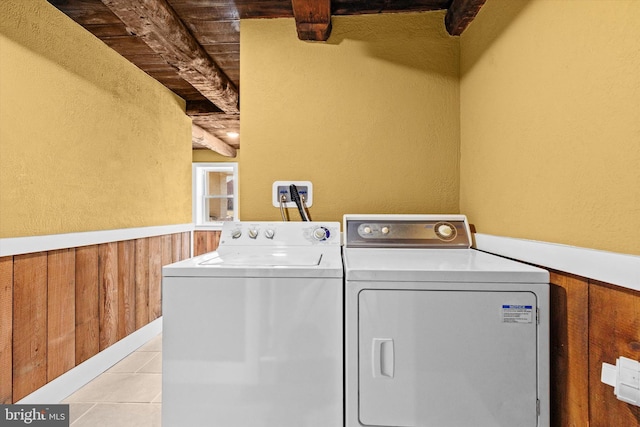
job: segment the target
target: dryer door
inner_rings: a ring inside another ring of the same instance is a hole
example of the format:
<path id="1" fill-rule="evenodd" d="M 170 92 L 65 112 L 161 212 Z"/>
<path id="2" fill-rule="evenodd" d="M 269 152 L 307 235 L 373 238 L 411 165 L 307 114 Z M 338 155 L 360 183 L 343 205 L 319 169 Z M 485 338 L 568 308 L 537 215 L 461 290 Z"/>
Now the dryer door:
<path id="1" fill-rule="evenodd" d="M 459 427 L 512 426 L 525 427 L 537 425 L 537 344 L 536 295 L 530 292 L 455 290 L 391 290 L 365 289 L 358 294 L 358 320 L 359 420 L 362 425 L 373 426 Z"/>

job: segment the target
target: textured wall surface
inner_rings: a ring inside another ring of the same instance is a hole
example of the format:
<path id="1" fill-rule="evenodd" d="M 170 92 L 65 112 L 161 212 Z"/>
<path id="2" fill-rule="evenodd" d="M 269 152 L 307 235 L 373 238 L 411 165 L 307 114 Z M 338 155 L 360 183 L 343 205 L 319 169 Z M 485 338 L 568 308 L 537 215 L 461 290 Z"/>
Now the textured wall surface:
<path id="1" fill-rule="evenodd" d="M 457 212 L 459 185 L 459 88 L 458 84 L 459 54 L 458 39 L 447 36 L 443 23 L 443 12 L 407 14 L 332 18 L 333 30 L 327 44 L 298 41 L 294 19 L 246 20 L 241 21 L 242 145 L 240 157 L 240 217 L 244 220 L 271 220 L 281 218 L 278 209 L 272 206 L 272 183 L 277 180 L 310 180 L 314 186 L 314 202 L 311 213 L 314 220 L 341 220 L 343 213 L 396 213 Z M 297 212 L 291 211 L 292 217 L 297 219 Z"/>
<path id="2" fill-rule="evenodd" d="M 557 1 L 553 0 L 513 1 L 488 0 L 473 23 L 461 37 L 461 187 L 460 208 L 482 233 L 545 241 L 631 254 L 640 255 L 640 70 L 640 2 L 635 0 Z"/>
<path id="3" fill-rule="evenodd" d="M 0 238 L 183 223 L 191 222 L 191 163 L 190 121 L 184 113 L 184 102 L 43 0 L 3 0 L 0 6 Z"/>

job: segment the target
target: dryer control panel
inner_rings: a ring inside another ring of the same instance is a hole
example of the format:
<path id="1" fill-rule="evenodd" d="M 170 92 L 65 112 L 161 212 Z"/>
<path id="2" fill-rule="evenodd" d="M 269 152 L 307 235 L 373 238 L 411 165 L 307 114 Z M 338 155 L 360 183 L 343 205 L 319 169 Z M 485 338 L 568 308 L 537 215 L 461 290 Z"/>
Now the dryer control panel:
<path id="1" fill-rule="evenodd" d="M 461 215 L 344 215 L 345 247 L 384 248 L 394 247 L 403 248 L 469 248 L 471 244 L 471 235 L 466 216 Z"/>

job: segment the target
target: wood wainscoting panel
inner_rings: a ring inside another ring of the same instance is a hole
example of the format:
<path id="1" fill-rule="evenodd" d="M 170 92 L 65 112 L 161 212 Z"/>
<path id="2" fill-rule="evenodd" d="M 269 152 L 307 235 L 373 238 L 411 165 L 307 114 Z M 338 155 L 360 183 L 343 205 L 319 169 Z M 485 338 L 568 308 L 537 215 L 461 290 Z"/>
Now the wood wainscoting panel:
<path id="1" fill-rule="evenodd" d="M 146 325 L 149 321 L 149 238 L 144 238 L 135 240 L 135 319 L 136 330 Z"/>
<path id="2" fill-rule="evenodd" d="M 13 323 L 13 400 L 17 401 L 44 385 L 47 381 L 47 252 L 28 254 L 14 256 Z"/>
<path id="3" fill-rule="evenodd" d="M 135 311 L 136 307 L 135 268 L 135 240 L 126 240 L 117 243 L 118 247 L 118 340 L 122 339 L 136 330 L 136 315 Z"/>
<path id="4" fill-rule="evenodd" d="M 595 281 L 590 281 L 589 304 L 589 320 L 590 366 L 589 383 L 591 399 L 590 404 L 590 427 L 606 427 L 615 426 L 636 427 L 640 426 L 640 407 L 630 405 L 618 400 L 614 394 L 613 387 L 601 383 L 601 370 L 603 362 L 615 365 L 617 358 L 621 356 L 640 361 L 640 292 Z"/>
<path id="5" fill-rule="evenodd" d="M 203 231 L 194 231 L 194 256 L 198 256 L 202 254 L 207 253 L 207 234 L 211 232 Z"/>
<path id="6" fill-rule="evenodd" d="M 182 235 L 182 247 L 181 260 L 190 258 L 191 250 L 191 232 L 183 232 Z"/>
<path id="7" fill-rule="evenodd" d="M 13 256 L 0 257 L 0 404 L 8 404 L 12 403 L 12 351 L 13 329 Z"/>
<path id="8" fill-rule="evenodd" d="M 213 232 L 208 232 L 207 235 L 207 252 L 211 252 L 217 250 L 219 244 L 221 233 L 220 231 L 215 231 Z"/>
<path id="9" fill-rule="evenodd" d="M 164 235 L 10 256 L 0 257 L 0 404 L 14 403 L 152 321 L 161 316 L 162 295 L 161 290 L 162 266 L 190 257 L 191 231 Z"/>
<path id="10" fill-rule="evenodd" d="M 161 266 L 167 265 L 173 262 L 173 235 L 166 235 L 161 237 L 162 245 L 162 253 Z"/>
<path id="11" fill-rule="evenodd" d="M 162 238 L 158 236 L 149 238 L 149 293 L 148 300 L 149 310 L 147 323 L 153 321 L 161 315 L 161 284 L 162 276 L 161 272 L 162 262 Z"/>
<path id="12" fill-rule="evenodd" d="M 118 341 L 118 254 L 116 242 L 112 242 L 98 245 L 98 251 L 99 267 L 98 271 L 99 293 L 99 309 L 100 313 L 99 317 L 100 327 L 100 352 Z"/>
<path id="13" fill-rule="evenodd" d="M 218 248 L 220 236 L 220 231 L 213 231 L 195 230 L 194 233 L 194 256 L 197 256 L 206 253 L 214 251 Z"/>
<path id="14" fill-rule="evenodd" d="M 171 241 L 172 250 L 171 259 L 171 263 L 179 261 L 181 259 L 182 249 L 182 233 L 176 233 L 172 235 L 171 234 L 172 243 Z"/>
<path id="15" fill-rule="evenodd" d="M 589 370 L 588 351 L 588 283 L 586 279 L 558 272 L 550 271 L 551 341 L 550 351 L 551 363 L 551 425 L 555 427 L 584 426 L 589 426 L 589 395 L 588 382 L 584 380 L 588 375 Z"/>
<path id="16" fill-rule="evenodd" d="M 75 366 L 75 353 L 76 347 L 75 338 L 75 310 L 70 308 L 75 307 L 75 249 L 63 249 L 48 252 L 47 294 L 47 333 L 48 339 L 47 356 L 47 381 L 51 381 Z"/>
<path id="17" fill-rule="evenodd" d="M 159 317 L 162 315 L 162 267 L 170 264 L 174 262 L 173 260 L 174 250 L 173 251 L 174 237 L 171 235 L 166 235 L 161 238 L 162 251 L 160 267 L 158 273 L 160 277 L 158 287 L 158 295 L 154 297 L 154 301 L 158 301 L 155 305 L 156 309 L 156 316 Z"/>
<path id="18" fill-rule="evenodd" d="M 100 348 L 100 323 L 98 266 L 99 261 L 97 244 L 76 248 L 75 295 L 75 325 L 76 364 L 82 363 L 99 352 Z"/>

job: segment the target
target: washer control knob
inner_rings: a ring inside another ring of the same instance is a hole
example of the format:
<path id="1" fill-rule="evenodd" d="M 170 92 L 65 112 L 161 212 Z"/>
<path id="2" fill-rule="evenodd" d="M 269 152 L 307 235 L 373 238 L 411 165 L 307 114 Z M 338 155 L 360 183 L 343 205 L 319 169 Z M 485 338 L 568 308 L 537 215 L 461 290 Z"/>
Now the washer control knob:
<path id="1" fill-rule="evenodd" d="M 275 235 L 275 230 L 271 229 L 266 229 L 264 233 L 265 237 L 269 239 L 273 239 Z"/>
<path id="2" fill-rule="evenodd" d="M 237 239 L 241 237 L 242 233 L 241 229 L 234 229 L 233 231 L 232 229 L 231 235 L 233 239 Z"/>
<path id="3" fill-rule="evenodd" d="M 381 229 L 382 234 L 385 235 L 389 234 L 390 229 L 388 228 L 390 227 L 385 226 L 384 225 Z"/>
<path id="4" fill-rule="evenodd" d="M 366 225 L 363 229 L 363 232 L 366 234 L 371 234 L 372 230 L 371 227 L 367 226 Z"/>
<path id="5" fill-rule="evenodd" d="M 256 239 L 259 233 L 257 229 L 253 228 L 251 228 L 248 230 L 248 234 L 251 239 Z"/>
<path id="6" fill-rule="evenodd" d="M 446 238 L 450 238 L 454 234 L 454 230 L 451 225 L 447 224 L 442 224 L 438 226 L 437 231 L 442 237 Z"/>
<path id="7" fill-rule="evenodd" d="M 313 232 L 313 237 L 317 240 L 321 241 L 325 240 L 329 238 L 330 234 L 329 230 L 324 227 L 317 227 Z"/>

